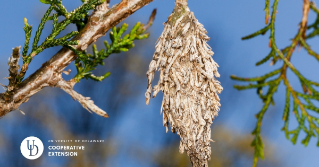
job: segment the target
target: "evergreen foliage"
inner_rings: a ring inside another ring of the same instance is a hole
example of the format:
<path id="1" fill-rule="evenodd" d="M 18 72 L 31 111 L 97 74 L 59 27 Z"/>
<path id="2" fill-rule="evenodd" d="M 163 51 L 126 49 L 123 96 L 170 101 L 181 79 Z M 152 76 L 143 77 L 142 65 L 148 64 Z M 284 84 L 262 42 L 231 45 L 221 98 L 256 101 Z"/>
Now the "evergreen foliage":
<path id="1" fill-rule="evenodd" d="M 102 4 L 105 0 L 88 0 L 84 1 L 82 5 L 70 12 L 68 12 L 62 3 L 62 0 L 39 0 L 43 3 L 51 5 L 50 6 L 43 16 L 36 32 L 33 40 L 31 52 L 28 55 L 29 48 L 30 38 L 31 40 L 32 25 L 29 25 L 27 19 L 24 20 L 25 24 L 24 29 L 26 38 L 22 53 L 23 65 L 17 77 L 17 84 L 20 84 L 24 78 L 24 77 L 29 65 L 34 57 L 40 53 L 44 50 L 51 47 L 58 46 L 65 46 L 70 47 L 73 45 L 77 45 L 79 41 L 75 41 L 69 40 L 79 33 L 79 30 L 84 27 L 88 17 L 88 12 L 94 9 L 96 5 Z M 46 22 L 50 21 L 48 20 L 53 20 L 53 25 L 51 34 L 39 45 L 39 40 Z M 67 26 L 72 23 L 77 25 L 78 31 L 73 31 L 62 37 L 56 38 Z M 59 22 L 58 19 L 59 16 L 63 16 L 66 18 Z M 53 10 L 57 13 L 52 12 Z M 51 13 L 53 14 L 50 16 Z"/>
<path id="2" fill-rule="evenodd" d="M 77 69 L 77 73 L 74 79 L 77 82 L 84 78 L 93 80 L 97 81 L 101 81 L 110 75 L 110 71 L 101 76 L 95 76 L 92 72 L 99 64 L 104 65 L 103 60 L 107 58 L 110 54 L 114 53 L 127 52 L 129 49 L 134 47 L 134 40 L 136 40 L 148 38 L 149 34 L 148 33 L 144 33 L 146 29 L 142 23 L 138 22 L 132 29 L 129 34 L 127 34 L 122 38 L 123 33 L 127 30 L 128 24 L 124 23 L 121 27 L 114 27 L 110 33 L 111 45 L 106 40 L 104 41 L 105 49 L 98 51 L 95 43 L 92 47 L 93 51 L 93 55 L 88 53 L 85 51 L 81 52 L 70 47 L 79 57 L 75 60 L 75 65 Z"/>
<path id="3" fill-rule="evenodd" d="M 269 46 L 271 49 L 270 53 L 256 64 L 256 67 L 270 60 L 272 65 L 278 62 L 278 60 L 284 60 L 281 67 L 259 77 L 249 78 L 243 78 L 232 75 L 230 79 L 241 81 L 250 82 L 250 85 L 236 85 L 234 86 L 237 90 L 256 89 L 259 97 L 260 97 L 264 104 L 262 108 L 256 115 L 257 121 L 256 126 L 252 133 L 255 137 L 251 144 L 255 149 L 254 162 L 253 166 L 257 166 L 258 158 L 264 158 L 263 151 L 264 146 L 262 141 L 261 132 L 261 127 L 263 118 L 270 104 L 274 105 L 273 95 L 277 91 L 278 87 L 282 81 L 286 89 L 286 100 L 282 120 L 283 118 L 284 124 L 282 129 L 285 133 L 287 139 L 290 139 L 293 144 L 296 144 L 300 132 L 303 131 L 308 135 L 300 142 L 306 146 L 307 146 L 311 137 L 319 137 L 319 108 L 313 104 L 319 102 L 319 91 L 315 87 L 319 86 L 319 83 L 305 77 L 293 65 L 290 61 L 293 53 L 297 46 L 303 47 L 306 51 L 316 59 L 319 60 L 319 54 L 314 51 L 307 42 L 309 39 L 319 35 L 319 10 L 314 3 L 305 0 L 303 10 L 303 18 L 296 36 L 292 40 L 290 45 L 282 49 L 279 49 L 275 41 L 275 23 L 277 8 L 279 0 L 274 0 L 272 8 L 272 14 L 269 16 L 269 0 L 266 0 L 265 10 L 266 14 L 266 26 L 260 30 L 242 38 L 244 40 L 250 39 L 259 35 L 263 35 L 270 30 L 270 37 Z M 287 76 L 287 71 L 289 68 L 298 79 L 299 79 L 303 92 L 298 91 L 292 87 Z M 317 14 L 317 18 L 314 23 L 307 26 L 307 18 L 309 9 Z M 291 130 L 288 129 L 289 119 L 294 115 L 299 125 L 295 129 Z M 262 88 L 268 88 L 267 92 L 263 93 Z M 319 138 L 318 140 L 317 146 L 319 146 Z M 309 33 L 305 33 L 308 29 Z"/>

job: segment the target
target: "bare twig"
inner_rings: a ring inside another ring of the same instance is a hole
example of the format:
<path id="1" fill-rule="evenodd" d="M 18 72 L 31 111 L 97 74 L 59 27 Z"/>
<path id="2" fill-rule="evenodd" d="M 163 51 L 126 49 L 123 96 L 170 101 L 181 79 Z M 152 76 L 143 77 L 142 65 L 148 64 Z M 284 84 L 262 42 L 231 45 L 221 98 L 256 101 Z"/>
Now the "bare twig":
<path id="1" fill-rule="evenodd" d="M 65 81 L 62 77 L 59 82 L 55 85 L 60 88 L 70 95 L 73 99 L 79 101 L 82 106 L 90 112 L 92 111 L 99 115 L 104 117 L 108 117 L 108 114 L 97 106 L 95 105 L 93 100 L 89 100 L 91 99 L 89 97 L 85 97 L 73 90 L 73 85 L 74 87 L 75 82 L 71 81 Z"/>
<path id="2" fill-rule="evenodd" d="M 24 115 L 26 114 L 22 111 L 22 110 L 18 108 L 17 110 L 20 111 L 21 114 Z"/>
<path id="3" fill-rule="evenodd" d="M 146 30 L 152 25 L 155 18 L 155 16 L 157 11 L 155 8 L 152 12 L 152 13 L 147 24 L 143 27 L 144 29 L 145 30 Z"/>
<path id="4" fill-rule="evenodd" d="M 19 63 L 20 55 L 20 50 L 21 46 L 13 48 L 13 51 L 11 57 L 10 57 L 8 62 L 9 68 L 9 75 L 8 80 L 9 78 L 9 83 L 7 91 L 9 92 L 13 90 L 15 86 L 16 81 L 16 77 L 19 69 L 20 67 L 18 63 Z"/>
<path id="5" fill-rule="evenodd" d="M 307 23 L 308 19 L 308 15 L 310 7 L 310 1 L 308 0 L 304 0 L 303 7 L 303 15 L 301 23 L 301 26 L 300 24 L 302 31 L 302 38 L 304 39 L 306 37 Z"/>
<path id="6" fill-rule="evenodd" d="M 4 85 L 0 83 L 0 84 L 6 92 L 7 89 L 7 86 Z"/>
<path id="7" fill-rule="evenodd" d="M 11 97 L 7 98 L 4 94 L 0 94 L 0 117 L 4 116 L 7 113 L 16 109 L 23 103 L 28 101 L 30 97 L 41 90 L 45 87 L 49 86 L 54 87 L 61 81 L 60 76 L 65 67 L 67 67 L 72 61 L 76 59 L 77 55 L 72 51 L 66 48 L 63 48 L 48 61 L 41 66 L 43 67 L 40 68 L 21 83 L 15 90 Z M 106 34 L 107 31 L 136 11 L 154 0 L 124 0 L 117 5 L 114 5 L 110 10 L 106 2 L 96 7 L 96 9 L 91 15 L 87 24 L 81 31 L 73 40 L 78 40 L 78 45 L 73 48 L 80 50 L 85 50 L 87 46 L 96 41 L 100 37 Z M 9 101 L 5 99 L 10 99 Z"/>
<path id="8" fill-rule="evenodd" d="M 286 57 L 286 61 L 285 58 L 281 57 L 284 60 L 285 64 L 283 65 L 283 69 L 282 73 L 283 77 L 286 77 L 286 73 L 288 65 L 293 71 L 295 69 L 290 62 L 291 57 L 296 47 L 300 42 L 300 38 L 305 38 L 305 34 L 307 29 L 307 24 L 308 16 L 310 5 L 309 0 L 304 0 L 303 7 L 303 14 L 302 19 L 300 25 L 300 27 L 297 34 L 293 40 L 292 41 L 291 47 L 287 53 Z M 276 44 L 273 42 L 274 43 L 273 46 L 276 47 Z M 280 53 L 279 56 L 281 55 Z"/>

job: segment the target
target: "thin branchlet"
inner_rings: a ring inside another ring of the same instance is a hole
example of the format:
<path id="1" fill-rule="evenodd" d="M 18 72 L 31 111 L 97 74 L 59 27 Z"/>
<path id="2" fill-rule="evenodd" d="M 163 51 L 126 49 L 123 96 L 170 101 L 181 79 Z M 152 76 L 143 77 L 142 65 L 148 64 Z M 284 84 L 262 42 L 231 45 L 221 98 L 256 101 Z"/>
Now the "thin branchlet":
<path id="1" fill-rule="evenodd" d="M 307 135 L 301 142 L 306 146 L 308 145 L 309 141 L 312 137 L 319 136 L 319 117 L 309 113 L 314 112 L 319 113 L 319 108 L 313 105 L 312 100 L 319 101 L 318 97 L 319 91 L 313 87 L 319 85 L 318 83 L 303 76 L 302 74 L 290 61 L 297 46 L 303 47 L 308 53 L 316 59 L 319 60 L 318 54 L 313 50 L 311 48 L 307 41 L 309 39 L 318 35 L 319 35 L 319 11 L 313 2 L 309 2 L 309 0 L 304 0 L 302 11 L 302 17 L 297 34 L 292 40 L 291 44 L 283 49 L 279 49 L 275 40 L 275 21 L 277 12 L 277 8 L 279 0 L 273 2 L 271 18 L 269 24 L 267 24 L 267 16 L 269 12 L 268 8 L 269 6 L 269 0 L 266 0 L 266 27 L 265 27 L 258 31 L 242 38 L 243 40 L 252 38 L 270 31 L 270 39 L 269 46 L 271 49 L 270 53 L 255 65 L 259 65 L 263 64 L 269 60 L 271 60 L 271 65 L 275 64 L 279 59 L 283 61 L 282 67 L 259 77 L 249 78 L 243 78 L 235 76 L 231 76 L 232 79 L 240 81 L 256 82 L 256 83 L 243 86 L 235 85 L 234 87 L 239 90 L 256 88 L 259 96 L 264 103 L 264 105 L 260 112 L 256 116 L 257 120 L 256 127 L 252 134 L 255 136 L 252 145 L 255 149 L 254 163 L 253 166 L 257 166 L 258 158 L 264 158 L 263 151 L 264 144 L 263 146 L 261 135 L 261 130 L 262 120 L 270 104 L 274 104 L 273 97 L 280 83 L 283 83 L 286 88 L 286 101 L 283 114 L 284 127 L 282 129 L 285 133 L 286 137 L 296 144 L 299 133 L 303 130 Z M 289 69 L 296 75 L 300 82 L 303 92 L 299 92 L 292 87 L 287 76 L 287 69 Z M 297 128 L 293 130 L 288 129 L 291 109 L 292 110 L 299 124 Z M 317 18 L 313 24 L 307 26 L 308 20 L 308 12 L 311 10 L 317 14 Z M 268 91 L 263 95 L 262 88 L 264 87 L 268 87 Z M 306 101 L 307 103 L 302 103 L 302 100 Z M 307 34 L 307 30 L 312 31 Z M 290 107 L 292 103 L 294 107 Z M 317 146 L 319 146 L 319 138 L 318 142 Z"/>

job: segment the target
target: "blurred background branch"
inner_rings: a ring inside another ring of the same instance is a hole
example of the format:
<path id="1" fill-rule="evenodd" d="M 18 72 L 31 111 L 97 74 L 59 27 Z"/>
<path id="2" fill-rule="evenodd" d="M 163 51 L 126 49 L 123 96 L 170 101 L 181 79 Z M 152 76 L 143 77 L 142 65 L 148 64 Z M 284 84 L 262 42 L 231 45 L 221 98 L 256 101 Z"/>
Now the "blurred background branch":
<path id="1" fill-rule="evenodd" d="M 314 32 L 318 31 L 317 25 L 318 15 L 318 10 L 314 3 L 307 0 L 303 0 L 302 17 L 299 25 L 299 29 L 295 37 L 291 41 L 290 45 L 280 50 L 275 40 L 275 22 L 279 0 L 274 0 L 272 8 L 272 14 L 269 16 L 269 0 L 266 0 L 265 10 L 266 12 L 266 27 L 252 34 L 242 38 L 244 40 L 250 39 L 259 35 L 263 35 L 268 31 L 270 31 L 270 35 L 269 46 L 271 49 L 270 53 L 264 58 L 255 64 L 258 66 L 270 60 L 271 60 L 271 65 L 275 65 L 280 60 L 284 60 L 280 68 L 272 71 L 260 77 L 250 78 L 243 78 L 232 75 L 231 78 L 240 81 L 253 82 L 246 86 L 235 85 L 234 87 L 239 90 L 250 89 L 257 89 L 257 93 L 264 103 L 264 105 L 259 113 L 256 114 L 257 121 L 255 130 L 252 133 L 255 137 L 251 145 L 255 148 L 254 162 L 253 166 L 257 166 L 258 158 L 264 158 L 263 150 L 264 146 L 261 135 L 261 127 L 263 118 L 270 105 L 275 103 L 273 96 L 282 81 L 286 89 L 286 102 L 283 115 L 284 127 L 281 129 L 286 133 L 286 138 L 291 140 L 296 145 L 297 137 L 302 129 L 307 135 L 301 142 L 306 146 L 307 146 L 311 137 L 315 137 L 319 136 L 319 108 L 313 104 L 319 102 L 319 98 L 317 98 L 319 94 L 318 90 L 314 87 L 319 86 L 319 83 L 305 77 L 291 62 L 291 58 L 297 46 L 302 47 L 311 55 L 318 60 L 318 54 L 313 50 L 307 42 L 310 36 L 315 37 Z M 289 68 L 299 80 L 303 92 L 298 91 L 292 87 L 286 73 Z M 297 128 L 293 130 L 289 130 L 288 125 L 290 112 L 294 114 L 299 124 Z M 310 9 L 317 14 L 317 19 L 313 24 L 307 25 L 308 21 L 308 15 Z M 313 29 L 313 32 L 306 34 L 307 29 Z M 264 95 L 263 91 L 268 86 L 268 90 Z M 270 23 L 268 24 L 269 17 L 270 19 Z M 319 138 L 318 142 L 317 146 L 319 146 Z M 291 110 L 291 105 L 294 108 Z"/>

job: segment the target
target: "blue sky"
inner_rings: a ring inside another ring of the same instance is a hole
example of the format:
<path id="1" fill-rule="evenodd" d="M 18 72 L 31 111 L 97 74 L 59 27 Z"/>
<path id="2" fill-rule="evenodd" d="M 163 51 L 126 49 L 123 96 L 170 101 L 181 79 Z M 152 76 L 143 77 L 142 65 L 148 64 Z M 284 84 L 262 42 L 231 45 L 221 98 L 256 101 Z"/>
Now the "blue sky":
<path id="1" fill-rule="evenodd" d="M 211 39 L 210 44 L 216 54 L 212 57 L 220 66 L 219 70 L 221 74 L 220 83 L 225 83 L 224 90 L 220 96 L 222 105 L 221 110 L 213 125 L 222 124 L 235 131 L 249 135 L 255 125 L 256 120 L 254 116 L 262 107 L 262 102 L 257 97 L 255 89 L 239 92 L 231 86 L 239 82 L 232 81 L 229 76 L 233 74 L 246 77 L 259 76 L 280 66 L 270 66 L 266 63 L 256 68 L 255 63 L 269 53 L 268 42 L 269 33 L 243 42 L 241 38 L 265 26 L 264 1 L 248 0 L 235 1 L 225 0 L 188 0 L 189 6 L 197 18 L 206 28 Z M 161 96 L 151 100 L 150 106 L 146 106 L 143 94 L 135 98 L 136 102 L 123 107 L 130 111 L 117 122 L 118 132 L 115 137 L 124 142 L 123 147 L 131 142 L 143 141 L 142 145 L 151 149 L 155 149 L 161 146 L 161 138 L 157 137 L 165 132 L 161 124 L 160 107 Z M 294 167 L 305 166 L 319 166 L 319 150 L 316 146 L 317 139 L 312 138 L 307 148 L 300 144 L 305 134 L 301 134 L 296 145 L 285 139 L 284 133 L 280 131 L 283 125 L 282 116 L 285 94 L 282 84 L 275 96 L 276 106 L 270 107 L 264 119 L 262 131 L 262 136 L 266 138 L 273 143 L 278 151 L 278 155 L 283 158 L 286 166 Z M 27 18 L 30 24 L 37 26 L 48 5 L 42 4 L 35 0 L 24 1 L 16 0 L 2 2 L 0 8 L 1 13 L 0 42 L 0 71 L 7 71 L 6 63 L 13 47 L 24 44 L 23 17 Z M 297 33 L 302 11 L 302 0 L 287 0 L 279 2 L 276 26 L 276 41 L 278 46 L 282 48 L 289 44 L 290 40 Z M 130 22 L 147 21 L 149 14 L 157 7 L 157 14 L 154 24 L 150 30 L 151 34 L 150 43 L 155 43 L 163 28 L 163 24 L 174 8 L 174 0 L 156 0 L 128 18 Z M 317 61 L 302 49 L 294 54 L 292 62 L 306 77 L 319 81 L 318 75 L 315 71 L 319 70 Z M 52 56 L 52 49 L 38 55 L 43 58 L 33 60 L 28 74 L 40 67 L 43 62 Z M 109 163 L 120 164 L 124 158 L 133 166 L 139 166 L 138 162 L 128 159 L 124 153 Z M 70 10 L 80 5 L 80 0 L 63 0 L 65 6 Z M 310 41 L 313 49 L 319 51 L 318 39 Z M 153 48 L 144 51 L 146 59 L 151 60 Z M 0 73 L 0 83 L 6 84 L 6 73 Z M 298 81 L 290 74 L 293 87 L 299 87 Z M 315 21 L 315 15 L 310 12 L 309 22 Z M 291 121 L 291 127 L 297 127 L 296 121 Z M 161 129 L 161 132 L 155 133 L 153 129 Z M 120 1 L 111 0 L 111 5 Z M 142 124 L 140 120 L 150 119 Z M 141 87 L 146 88 L 146 80 Z M 143 166 L 148 166 L 147 161 Z M 154 118 L 157 122 L 151 122 Z"/>

